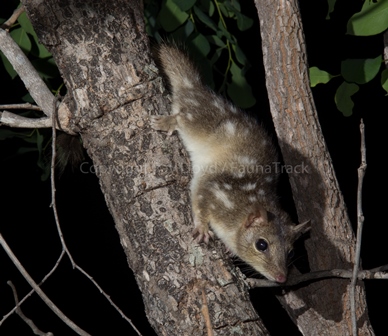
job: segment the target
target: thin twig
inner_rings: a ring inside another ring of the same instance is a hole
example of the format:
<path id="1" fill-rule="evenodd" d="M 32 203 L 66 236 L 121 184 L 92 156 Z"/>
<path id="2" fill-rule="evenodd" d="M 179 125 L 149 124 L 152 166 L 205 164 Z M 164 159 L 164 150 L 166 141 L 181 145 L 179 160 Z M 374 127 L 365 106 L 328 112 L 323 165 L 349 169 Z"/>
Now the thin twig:
<path id="1" fill-rule="evenodd" d="M 1 25 L 1 28 L 8 31 L 11 26 L 15 23 L 18 18 L 24 11 L 24 6 L 21 6 L 15 10 L 14 11 L 11 17 L 5 22 Z"/>
<path id="2" fill-rule="evenodd" d="M 357 322 L 356 309 L 356 302 L 355 295 L 357 279 L 357 275 L 360 267 L 360 258 L 361 250 L 362 234 L 364 219 L 362 207 L 362 191 L 363 181 L 367 165 L 366 160 L 365 132 L 365 126 L 361 118 L 360 128 L 361 138 L 361 163 L 358 169 L 358 178 L 357 201 L 357 232 L 356 251 L 354 256 L 354 260 L 353 275 L 350 286 L 350 301 L 352 320 L 352 328 L 353 336 L 357 336 L 358 334 Z"/>
<path id="3" fill-rule="evenodd" d="M 40 330 L 31 319 L 28 318 L 21 310 L 18 298 L 17 292 L 15 287 L 11 281 L 6 282 L 11 288 L 13 292 L 15 302 L 16 306 L 16 312 L 21 318 L 23 320 L 27 323 L 35 335 L 44 336 L 53 336 L 53 333 L 50 332 L 46 333 Z"/>
<path id="4" fill-rule="evenodd" d="M 52 119 L 52 148 L 51 171 L 51 195 L 52 197 L 50 206 L 52 207 L 58 234 L 61 242 L 62 248 L 68 256 L 71 262 L 73 269 L 77 266 L 76 265 L 66 245 L 61 228 L 59 221 L 59 217 L 57 211 L 55 193 L 56 195 L 55 178 L 55 173 L 56 151 L 56 105 L 57 101 L 55 98 L 53 112 L 51 117 Z"/>
<path id="5" fill-rule="evenodd" d="M 141 334 L 130 319 L 124 314 L 121 310 L 112 300 L 109 295 L 107 295 L 94 279 L 86 272 L 80 267 L 77 265 L 76 264 L 76 269 L 77 269 L 89 279 L 96 287 L 100 292 L 120 314 L 132 327 L 137 333 L 139 336 L 143 336 Z"/>
<path id="6" fill-rule="evenodd" d="M 262 287 L 291 287 L 304 282 L 320 280 L 321 279 L 333 278 L 352 279 L 353 275 L 353 270 L 338 269 L 329 270 L 317 271 L 299 275 L 288 279 L 286 284 L 280 284 L 269 280 L 261 279 L 248 278 L 247 281 L 251 288 Z M 384 265 L 370 270 L 362 270 L 357 273 L 357 280 L 372 279 L 388 279 L 388 265 Z"/>
<path id="7" fill-rule="evenodd" d="M 0 243 L 7 254 L 19 271 L 30 285 L 46 304 L 56 315 L 72 329 L 80 335 L 87 336 L 91 335 L 79 327 L 66 316 L 47 296 L 35 282 L 24 268 L 20 262 L 14 254 L 0 233 Z"/>
<path id="8" fill-rule="evenodd" d="M 13 308 L 8 314 L 4 315 L 1 321 L 0 322 L 0 327 L 4 321 L 11 315 L 15 312 L 19 305 L 20 306 L 21 306 L 27 298 L 31 296 L 35 291 L 32 289 L 28 294 L 24 296 L 24 298 L 20 301 L 18 305 Z M 57 261 L 54 266 L 49 273 L 46 274 L 46 275 L 38 285 L 39 286 L 41 286 L 51 275 L 56 269 L 57 268 L 65 253 L 66 252 L 62 251 Z"/>
<path id="9" fill-rule="evenodd" d="M 0 124 L 2 124 L 6 125 L 10 127 L 25 128 L 47 128 L 51 127 L 52 123 L 51 119 L 49 117 L 35 118 L 29 118 L 18 115 L 7 111 L 2 111 L 4 112 L 0 112 Z"/>
<path id="10" fill-rule="evenodd" d="M 212 336 L 214 335 L 211 322 L 207 301 L 204 285 L 200 287 L 201 292 L 202 302 L 202 306 L 201 311 L 204 318 L 207 332 L 207 336 Z"/>
<path id="11" fill-rule="evenodd" d="M 31 110 L 42 111 L 41 107 L 34 105 L 30 103 L 24 103 L 20 104 L 6 104 L 0 105 L 0 109 L 26 109 Z"/>

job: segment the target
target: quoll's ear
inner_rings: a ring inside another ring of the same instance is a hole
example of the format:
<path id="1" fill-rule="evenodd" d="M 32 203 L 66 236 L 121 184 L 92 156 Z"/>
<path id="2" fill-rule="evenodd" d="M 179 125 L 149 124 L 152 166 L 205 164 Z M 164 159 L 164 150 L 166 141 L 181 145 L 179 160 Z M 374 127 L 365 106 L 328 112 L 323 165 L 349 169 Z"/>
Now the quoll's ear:
<path id="1" fill-rule="evenodd" d="M 293 224 L 292 229 L 295 239 L 296 239 L 301 235 L 307 232 L 311 229 L 311 221 L 309 220 L 306 221 L 300 224 L 294 225 Z"/>
<path id="2" fill-rule="evenodd" d="M 269 222 L 268 221 L 268 213 L 261 205 L 257 205 L 257 206 L 254 211 L 249 214 L 245 223 L 245 227 L 247 228 L 255 224 L 260 224 Z"/>

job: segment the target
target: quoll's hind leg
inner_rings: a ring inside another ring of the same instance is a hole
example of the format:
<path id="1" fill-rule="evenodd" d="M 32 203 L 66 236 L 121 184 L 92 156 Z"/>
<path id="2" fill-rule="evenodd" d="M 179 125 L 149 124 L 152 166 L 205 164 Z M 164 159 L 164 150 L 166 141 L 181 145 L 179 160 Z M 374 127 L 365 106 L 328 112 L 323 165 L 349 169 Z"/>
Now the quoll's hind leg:
<path id="1" fill-rule="evenodd" d="M 168 135 L 171 135 L 177 128 L 177 122 L 176 117 L 175 115 L 169 116 L 155 115 L 157 116 L 150 116 L 151 126 L 152 128 L 156 130 L 168 132 Z"/>

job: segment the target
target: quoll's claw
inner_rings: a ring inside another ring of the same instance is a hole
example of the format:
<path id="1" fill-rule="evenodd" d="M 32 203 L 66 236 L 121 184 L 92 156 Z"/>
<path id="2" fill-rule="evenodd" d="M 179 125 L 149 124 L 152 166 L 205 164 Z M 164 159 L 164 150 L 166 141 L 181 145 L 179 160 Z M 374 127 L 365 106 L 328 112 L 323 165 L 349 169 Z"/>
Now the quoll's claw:
<path id="1" fill-rule="evenodd" d="M 214 239 L 214 234 L 212 231 L 204 229 L 203 227 L 196 227 L 193 231 L 192 235 L 198 243 L 203 242 L 206 244 L 208 244 L 210 239 Z"/>

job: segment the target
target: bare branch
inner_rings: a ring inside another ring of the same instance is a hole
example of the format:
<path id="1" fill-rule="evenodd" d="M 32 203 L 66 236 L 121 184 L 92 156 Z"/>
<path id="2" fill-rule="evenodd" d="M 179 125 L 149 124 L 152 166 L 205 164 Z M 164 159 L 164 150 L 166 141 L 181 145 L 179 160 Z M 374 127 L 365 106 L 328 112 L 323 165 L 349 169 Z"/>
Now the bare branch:
<path id="1" fill-rule="evenodd" d="M 84 336 L 91 335 L 79 327 L 66 316 L 47 296 L 40 288 L 31 277 L 14 254 L 0 233 L 0 243 L 9 257 L 12 261 L 19 271 L 30 285 L 46 304 L 54 313 L 72 329 L 80 335 Z"/>
<path id="2" fill-rule="evenodd" d="M 47 116 L 51 116 L 53 112 L 53 103 L 55 99 L 54 95 L 53 95 L 23 52 L 13 39 L 11 37 L 7 31 L 0 29 L 0 49 L 4 54 L 5 56 L 10 62 L 24 83 L 26 88 L 29 92 L 35 101 L 42 109 Z"/>
<path id="3" fill-rule="evenodd" d="M 120 314 L 132 327 L 137 333 L 140 336 L 142 336 L 140 332 L 138 330 L 133 323 L 121 310 L 103 290 L 93 278 L 85 271 L 80 267 L 77 265 L 76 264 L 76 269 L 77 269 L 89 279 L 97 288 L 100 292 L 110 303 Z"/>
<path id="4" fill-rule="evenodd" d="M 52 123 L 52 121 L 49 117 L 37 118 L 27 118 L 7 111 L 3 111 L 5 112 L 0 113 L 0 125 L 3 124 L 11 127 L 26 128 L 46 128 L 51 127 Z"/>
<path id="5" fill-rule="evenodd" d="M 350 286 L 350 301 L 352 320 L 352 324 L 353 336 L 358 336 L 356 310 L 355 293 L 356 289 L 357 277 L 360 266 L 361 243 L 362 239 L 362 234 L 364 219 L 362 208 L 362 191 L 363 181 L 367 165 L 366 160 L 365 132 L 365 126 L 361 118 L 360 128 L 361 138 L 361 162 L 360 166 L 358 170 L 358 179 L 357 202 L 357 236 L 356 249 L 354 259 L 354 263 L 352 280 Z"/>
<path id="6" fill-rule="evenodd" d="M 42 110 L 39 106 L 28 103 L 25 103 L 21 104 L 10 104 L 0 105 L 0 109 L 24 109 L 33 110 L 42 111 Z"/>
<path id="7" fill-rule="evenodd" d="M 203 284 L 200 288 L 201 292 L 202 302 L 202 306 L 201 311 L 204 318 L 207 332 L 207 336 L 212 336 L 214 335 L 211 322 L 208 305 L 206 297 L 205 288 Z"/>
<path id="8" fill-rule="evenodd" d="M 52 148 L 51 171 L 51 205 L 50 205 L 53 209 L 54 216 L 58 234 L 60 239 L 63 251 L 67 254 L 71 262 L 73 269 L 74 269 L 76 265 L 66 245 L 60 225 L 57 210 L 55 193 L 56 195 L 55 180 L 55 173 L 56 151 L 56 98 L 53 103 L 53 112 L 51 117 L 52 127 Z"/>
<path id="9" fill-rule="evenodd" d="M 291 287 L 303 282 L 312 281 L 329 278 L 337 278 L 352 279 L 353 275 L 353 270 L 335 269 L 331 270 L 316 271 L 304 274 L 293 277 L 290 277 L 285 285 L 282 285 L 268 280 L 260 279 L 248 278 L 247 281 L 251 288 L 262 287 Z M 384 265 L 374 269 L 368 270 L 362 270 L 357 273 L 357 280 L 372 279 L 388 279 L 388 273 L 385 272 L 388 271 L 388 265 Z"/>
<path id="10" fill-rule="evenodd" d="M 53 333 L 50 332 L 46 333 L 41 331 L 35 324 L 35 323 L 24 314 L 21 309 L 19 303 L 17 292 L 15 287 L 11 281 L 6 282 L 12 289 L 16 306 L 16 312 L 30 327 L 34 333 L 35 335 L 44 336 L 53 336 Z"/>
<path id="11" fill-rule="evenodd" d="M 19 305 L 19 308 L 24 302 L 24 301 L 34 293 L 34 292 L 33 288 L 19 303 L 19 304 L 12 309 L 8 314 L 4 315 L 2 320 L 0 322 L 0 327 L 4 321 L 11 315 L 15 312 Z M 63 250 L 53 268 L 51 270 L 42 280 L 38 285 L 39 286 L 41 286 L 51 275 L 56 269 L 57 268 L 65 253 Z"/>
<path id="12" fill-rule="evenodd" d="M 5 30 L 9 30 L 10 27 L 15 23 L 18 18 L 24 11 L 24 6 L 21 6 L 15 10 L 10 18 L 5 22 L 1 25 L 1 28 Z"/>

